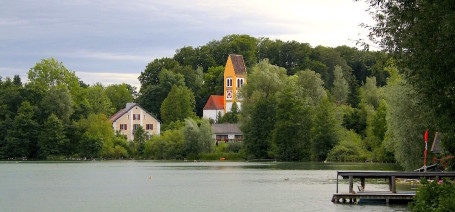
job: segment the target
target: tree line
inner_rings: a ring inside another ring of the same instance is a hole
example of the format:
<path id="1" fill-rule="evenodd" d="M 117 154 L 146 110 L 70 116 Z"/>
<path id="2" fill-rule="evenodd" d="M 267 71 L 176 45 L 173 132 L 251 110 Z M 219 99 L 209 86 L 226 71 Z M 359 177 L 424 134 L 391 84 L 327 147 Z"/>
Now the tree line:
<path id="1" fill-rule="evenodd" d="M 77 157 L 132 158 L 172 159 L 211 157 L 215 158 L 228 153 L 237 158 L 273 158 L 289 161 L 360 161 L 397 162 L 407 169 L 418 167 L 423 157 L 422 131 L 431 126 L 423 119 L 432 112 L 414 98 L 419 95 L 402 71 L 402 67 L 393 54 L 363 50 L 345 46 L 333 48 L 318 46 L 314 48 L 305 43 L 257 38 L 246 35 L 229 35 L 198 47 L 185 47 L 178 49 L 173 58 L 159 58 L 150 62 L 140 74 L 141 90 L 137 93 L 135 87 L 125 84 L 104 86 L 100 84 L 87 85 L 78 78 L 74 71 L 67 70 L 62 63 L 52 59 L 44 59 L 31 68 L 28 74 L 28 83 L 23 84 L 18 76 L 1 80 L 0 88 L 0 124 L 3 129 L 0 136 L 0 159 L 21 157 L 46 159 L 59 156 Z M 223 76 L 227 55 L 232 53 L 243 55 L 247 66 L 248 82 L 240 92 L 244 99 L 241 112 L 231 111 L 221 118 L 222 122 L 239 122 L 245 137 L 243 144 L 223 144 L 218 147 L 208 140 L 211 129 L 207 121 L 200 119 L 203 106 L 211 94 L 223 95 Z M 129 142 L 118 133 L 113 132 L 108 117 L 131 101 L 135 101 L 162 121 L 162 134 L 146 141 L 144 136 L 135 136 L 135 141 Z"/>

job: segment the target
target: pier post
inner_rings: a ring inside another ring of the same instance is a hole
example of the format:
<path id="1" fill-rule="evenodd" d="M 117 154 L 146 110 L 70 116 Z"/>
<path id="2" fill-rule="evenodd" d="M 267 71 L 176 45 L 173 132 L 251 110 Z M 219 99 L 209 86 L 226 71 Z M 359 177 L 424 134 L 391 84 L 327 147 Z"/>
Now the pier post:
<path id="1" fill-rule="evenodd" d="M 353 191 L 353 176 L 351 176 L 353 175 L 349 176 L 349 193 L 352 193 Z"/>
<path id="2" fill-rule="evenodd" d="M 392 191 L 392 182 L 391 177 L 388 178 L 389 182 L 389 191 Z"/>
<path id="3" fill-rule="evenodd" d="M 391 176 L 392 188 L 392 193 L 396 193 L 396 179 L 395 181 L 396 177 L 395 176 Z"/>
<path id="4" fill-rule="evenodd" d="M 366 190 L 365 189 L 365 178 L 361 178 L 360 181 L 361 179 L 361 183 L 362 191 Z"/>
<path id="5" fill-rule="evenodd" d="M 336 181 L 336 193 L 338 193 L 338 172 L 337 170 Z"/>

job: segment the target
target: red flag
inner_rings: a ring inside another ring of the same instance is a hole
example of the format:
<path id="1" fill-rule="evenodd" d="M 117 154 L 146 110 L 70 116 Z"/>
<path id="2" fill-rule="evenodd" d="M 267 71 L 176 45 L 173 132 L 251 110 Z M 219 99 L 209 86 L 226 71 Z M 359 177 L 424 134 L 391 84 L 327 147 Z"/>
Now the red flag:
<path id="1" fill-rule="evenodd" d="M 428 140 L 428 130 L 426 130 L 425 135 L 425 141 L 427 144 Z"/>
<path id="2" fill-rule="evenodd" d="M 424 165 L 425 169 L 424 169 L 426 173 L 427 156 L 427 152 L 428 142 L 427 144 L 428 140 L 428 130 L 426 130 L 425 135 L 425 144 L 426 142 L 425 149 L 425 158 Z"/>

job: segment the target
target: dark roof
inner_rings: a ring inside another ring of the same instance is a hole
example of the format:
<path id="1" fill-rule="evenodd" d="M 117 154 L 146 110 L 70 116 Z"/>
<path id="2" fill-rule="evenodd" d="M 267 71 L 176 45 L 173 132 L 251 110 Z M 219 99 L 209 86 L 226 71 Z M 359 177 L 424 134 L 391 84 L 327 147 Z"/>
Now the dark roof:
<path id="1" fill-rule="evenodd" d="M 431 150 L 434 154 L 442 153 L 442 148 L 440 144 L 440 140 L 442 135 L 440 134 L 442 133 L 436 132 L 434 140 L 432 145 Z"/>
<path id="2" fill-rule="evenodd" d="M 240 131 L 239 126 L 238 124 L 222 123 L 224 124 L 213 124 L 212 127 L 213 134 L 231 134 L 242 135 L 244 134 Z"/>
<path id="3" fill-rule="evenodd" d="M 242 55 L 232 54 L 228 55 L 230 56 L 234 69 L 235 74 L 238 75 L 244 75 L 246 71 L 246 69 L 243 57 Z"/>
<path id="4" fill-rule="evenodd" d="M 127 103 L 125 108 L 117 112 L 117 113 L 110 117 L 110 121 L 114 122 L 121 117 L 126 113 L 132 109 L 134 106 L 139 107 L 148 114 L 154 118 L 159 122 L 161 123 L 156 117 L 141 107 L 136 103 Z"/>
<path id="5" fill-rule="evenodd" d="M 207 102 L 206 103 L 203 109 L 204 110 L 223 110 L 224 108 L 224 96 L 216 95 L 211 95 Z"/>
<path id="6" fill-rule="evenodd" d="M 435 176 L 444 177 L 455 177 L 455 172 L 384 172 L 378 171 L 380 172 L 368 171 L 341 171 L 336 173 L 338 174 L 338 175 L 343 177 L 345 179 L 349 178 L 349 176 L 353 176 L 353 178 L 388 178 L 392 176 L 394 176 L 400 178 L 411 178 L 418 179 L 422 177 L 437 177 Z"/>

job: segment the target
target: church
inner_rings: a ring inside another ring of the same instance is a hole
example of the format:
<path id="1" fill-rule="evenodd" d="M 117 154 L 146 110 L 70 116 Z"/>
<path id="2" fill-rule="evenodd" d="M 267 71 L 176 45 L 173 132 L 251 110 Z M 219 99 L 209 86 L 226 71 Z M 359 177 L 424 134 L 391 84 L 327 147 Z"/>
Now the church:
<path id="1" fill-rule="evenodd" d="M 238 92 L 241 87 L 247 83 L 247 73 L 245 63 L 242 55 L 230 54 L 227 60 L 224 73 L 224 91 L 223 96 L 219 95 L 211 95 L 203 109 L 203 117 L 209 119 L 217 120 L 217 114 L 219 113 L 223 116 L 226 112 L 230 112 L 233 104 L 235 101 L 240 111 L 241 107 L 242 99 Z"/>

